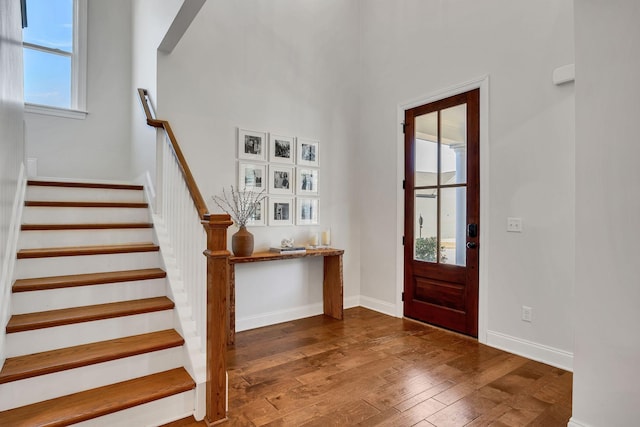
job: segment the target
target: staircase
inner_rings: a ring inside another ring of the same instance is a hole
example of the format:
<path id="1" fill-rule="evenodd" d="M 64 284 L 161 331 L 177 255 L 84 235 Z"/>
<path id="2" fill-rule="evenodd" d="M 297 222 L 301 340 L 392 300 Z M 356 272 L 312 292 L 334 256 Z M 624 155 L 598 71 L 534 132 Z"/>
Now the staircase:
<path id="1" fill-rule="evenodd" d="M 29 181 L 18 248 L 15 281 L 12 291 L 12 315 L 6 327 L 6 361 L 0 371 L 0 426 L 64 426 L 72 424 L 98 426 L 155 426 L 194 414 L 195 383 L 184 367 L 184 339 L 174 329 L 174 303 L 167 296 L 167 283 L 142 187 L 133 185 L 44 181 Z"/>

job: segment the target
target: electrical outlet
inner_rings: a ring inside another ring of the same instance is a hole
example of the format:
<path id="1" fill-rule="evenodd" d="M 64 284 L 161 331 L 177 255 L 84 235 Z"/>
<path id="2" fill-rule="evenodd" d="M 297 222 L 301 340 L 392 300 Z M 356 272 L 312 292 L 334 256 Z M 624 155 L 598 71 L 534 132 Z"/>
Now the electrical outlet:
<path id="1" fill-rule="evenodd" d="M 522 306 L 522 321 L 528 322 L 532 322 L 532 308 L 527 306 Z"/>
<path id="2" fill-rule="evenodd" d="M 510 232 L 522 232 L 522 218 L 508 217 L 507 220 L 507 231 Z"/>

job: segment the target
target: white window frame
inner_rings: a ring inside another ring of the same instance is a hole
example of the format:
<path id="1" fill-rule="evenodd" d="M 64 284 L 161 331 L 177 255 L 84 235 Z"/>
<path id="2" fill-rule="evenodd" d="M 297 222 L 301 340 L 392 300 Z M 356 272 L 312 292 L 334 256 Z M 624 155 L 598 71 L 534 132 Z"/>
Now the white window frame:
<path id="1" fill-rule="evenodd" d="M 87 0 L 74 0 L 73 7 L 73 24 L 74 28 L 73 35 L 73 46 L 72 53 L 68 55 L 71 57 L 71 108 L 63 108 L 39 104 L 29 103 L 25 102 L 25 112 L 39 114 L 78 119 L 84 119 L 87 114 L 86 108 L 87 78 L 86 74 L 87 66 L 87 21 L 88 17 L 87 8 Z M 23 43 L 23 46 L 49 53 L 60 54 L 57 50 L 27 43 Z"/>

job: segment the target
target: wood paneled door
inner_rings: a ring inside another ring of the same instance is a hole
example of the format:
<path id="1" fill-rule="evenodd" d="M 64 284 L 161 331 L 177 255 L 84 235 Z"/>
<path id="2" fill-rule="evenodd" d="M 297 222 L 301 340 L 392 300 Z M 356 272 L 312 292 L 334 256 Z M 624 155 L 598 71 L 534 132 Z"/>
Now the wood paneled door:
<path id="1" fill-rule="evenodd" d="M 477 89 L 404 111 L 405 113 L 405 181 L 404 316 L 416 319 L 476 337 L 478 332 L 478 255 L 479 249 L 479 90 Z"/>

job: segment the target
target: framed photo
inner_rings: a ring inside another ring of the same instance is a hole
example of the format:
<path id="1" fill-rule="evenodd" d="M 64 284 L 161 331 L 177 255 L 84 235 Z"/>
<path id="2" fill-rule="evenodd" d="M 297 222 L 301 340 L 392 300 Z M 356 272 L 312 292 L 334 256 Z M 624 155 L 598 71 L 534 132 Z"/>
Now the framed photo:
<path id="1" fill-rule="evenodd" d="M 294 195 L 294 183 L 295 179 L 294 174 L 294 168 L 289 166 L 269 165 L 269 193 L 274 194 L 281 194 Z"/>
<path id="2" fill-rule="evenodd" d="M 254 213 L 248 221 L 247 225 L 252 226 L 265 226 L 267 223 L 267 204 L 266 199 L 263 198 L 257 205 Z"/>
<path id="3" fill-rule="evenodd" d="M 295 214 L 294 210 L 293 197 L 269 197 L 269 219 L 268 223 L 270 226 L 287 225 L 293 225 L 293 218 Z"/>
<path id="4" fill-rule="evenodd" d="M 239 162 L 238 167 L 238 190 L 243 191 L 248 190 L 261 191 L 267 188 L 267 169 L 266 164 L 261 164 L 245 162 Z"/>
<path id="5" fill-rule="evenodd" d="M 306 195 L 318 195 L 319 174 L 319 170 L 310 168 L 299 167 L 297 168 L 296 189 L 296 193 Z"/>
<path id="6" fill-rule="evenodd" d="M 238 158 L 256 161 L 266 161 L 267 143 L 266 133 L 239 129 L 238 136 Z"/>
<path id="7" fill-rule="evenodd" d="M 297 165 L 317 167 L 319 166 L 319 143 L 315 141 L 301 139 L 297 139 Z"/>
<path id="8" fill-rule="evenodd" d="M 269 148 L 270 146 L 269 157 L 270 162 L 288 164 L 295 164 L 295 138 L 271 134 Z"/>
<path id="9" fill-rule="evenodd" d="M 298 225 L 319 225 L 319 199 L 315 198 L 303 198 L 299 197 L 297 200 L 296 223 Z"/>

